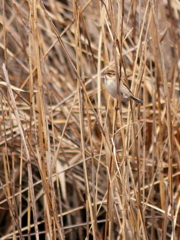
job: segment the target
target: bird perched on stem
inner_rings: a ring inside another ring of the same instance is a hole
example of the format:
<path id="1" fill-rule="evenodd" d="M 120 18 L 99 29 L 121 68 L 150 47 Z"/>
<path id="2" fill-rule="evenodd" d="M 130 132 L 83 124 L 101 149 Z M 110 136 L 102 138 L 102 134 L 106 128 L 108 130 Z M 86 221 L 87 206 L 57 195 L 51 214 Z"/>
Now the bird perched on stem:
<path id="1" fill-rule="evenodd" d="M 113 98 L 117 98 L 117 88 L 116 73 L 113 69 L 107 69 L 104 75 L 105 77 L 105 86 L 107 90 L 111 95 Z M 134 96 L 131 91 L 126 84 L 123 79 L 124 78 L 121 78 L 120 85 L 120 93 L 121 93 L 123 98 L 129 98 L 137 102 L 142 104 L 144 102 L 140 99 L 135 97 Z"/>

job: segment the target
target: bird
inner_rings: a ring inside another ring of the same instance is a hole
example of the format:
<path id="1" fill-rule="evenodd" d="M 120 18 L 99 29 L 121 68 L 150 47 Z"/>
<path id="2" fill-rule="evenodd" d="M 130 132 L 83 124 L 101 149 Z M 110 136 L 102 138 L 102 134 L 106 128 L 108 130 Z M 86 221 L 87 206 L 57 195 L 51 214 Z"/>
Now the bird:
<path id="1" fill-rule="evenodd" d="M 107 90 L 113 98 L 117 98 L 117 87 L 116 74 L 115 70 L 111 69 L 107 69 L 104 74 L 105 80 L 105 86 Z M 141 103 L 142 105 L 143 101 L 141 99 L 134 97 L 133 93 L 131 91 L 124 81 L 122 76 L 120 83 L 120 93 L 121 93 L 123 98 L 126 98 L 131 99 L 138 103 Z"/>

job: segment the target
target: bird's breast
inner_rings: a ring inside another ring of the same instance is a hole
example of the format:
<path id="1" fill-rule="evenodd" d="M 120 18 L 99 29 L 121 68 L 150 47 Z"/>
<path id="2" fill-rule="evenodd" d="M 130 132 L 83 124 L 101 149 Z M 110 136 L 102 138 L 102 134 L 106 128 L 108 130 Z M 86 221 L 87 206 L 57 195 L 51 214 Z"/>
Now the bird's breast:
<path id="1" fill-rule="evenodd" d="M 115 81 L 111 80 L 106 80 L 105 83 L 107 91 L 111 94 L 112 97 L 116 98 L 117 96 L 117 86 Z"/>

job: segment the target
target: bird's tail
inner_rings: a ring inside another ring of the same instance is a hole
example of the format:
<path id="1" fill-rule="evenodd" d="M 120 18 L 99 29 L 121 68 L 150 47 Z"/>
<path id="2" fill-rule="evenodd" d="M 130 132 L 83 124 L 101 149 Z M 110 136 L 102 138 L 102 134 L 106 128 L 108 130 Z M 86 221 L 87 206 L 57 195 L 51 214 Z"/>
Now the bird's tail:
<path id="1" fill-rule="evenodd" d="M 133 96 L 130 97 L 130 98 L 138 103 L 144 104 L 142 103 L 144 102 L 140 99 Z"/>

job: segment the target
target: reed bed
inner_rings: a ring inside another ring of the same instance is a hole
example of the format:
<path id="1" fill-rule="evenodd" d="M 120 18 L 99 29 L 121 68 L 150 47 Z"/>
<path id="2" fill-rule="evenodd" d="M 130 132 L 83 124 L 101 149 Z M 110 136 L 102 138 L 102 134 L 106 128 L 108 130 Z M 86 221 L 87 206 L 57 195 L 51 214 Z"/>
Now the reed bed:
<path id="1" fill-rule="evenodd" d="M 0 57 L 0 167 L 0 239 L 54 239 L 135 240 L 180 240 L 180 77 L 180 19 L 180 3 L 176 0 L 137 0 L 98 0 L 80 1 L 60 0 L 49 1 L 45 0 L 1 0 Z M 120 76 L 124 74 L 128 85 L 135 96 L 143 100 L 143 104 L 138 104 L 130 100 L 122 101 L 121 96 L 114 100 L 104 87 L 104 71 L 109 67 L 113 67 Z"/>

